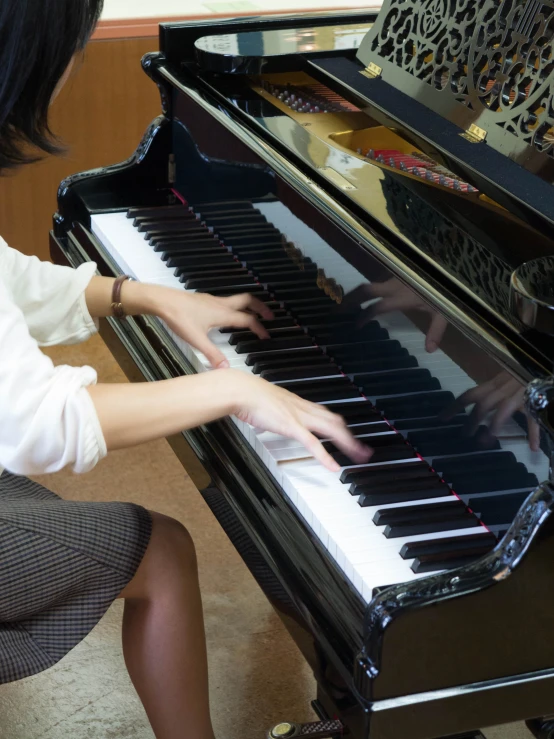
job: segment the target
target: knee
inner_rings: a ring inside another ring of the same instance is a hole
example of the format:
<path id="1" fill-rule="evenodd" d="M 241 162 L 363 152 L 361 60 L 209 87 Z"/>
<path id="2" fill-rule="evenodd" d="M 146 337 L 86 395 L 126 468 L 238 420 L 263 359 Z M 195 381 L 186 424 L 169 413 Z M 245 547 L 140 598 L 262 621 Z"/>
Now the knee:
<path id="1" fill-rule="evenodd" d="M 152 531 L 149 549 L 164 562 L 166 567 L 175 564 L 179 566 L 196 569 L 197 563 L 195 547 L 191 536 L 187 529 L 177 520 L 159 513 L 151 512 L 152 520 Z"/>

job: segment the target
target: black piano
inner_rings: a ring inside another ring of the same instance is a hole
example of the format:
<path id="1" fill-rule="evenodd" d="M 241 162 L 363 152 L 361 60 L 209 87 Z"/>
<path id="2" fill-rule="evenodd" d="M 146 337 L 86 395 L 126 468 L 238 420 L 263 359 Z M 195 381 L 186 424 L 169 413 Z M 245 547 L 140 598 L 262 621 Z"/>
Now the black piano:
<path id="1" fill-rule="evenodd" d="M 143 68 L 161 90 L 162 111 L 128 162 L 72 176 L 61 184 L 51 243 L 53 260 L 75 266 L 93 259 L 102 275 L 132 274 L 141 280 L 221 295 L 251 292 L 274 308 L 269 340 L 223 326 L 212 335 L 233 365 L 337 411 L 376 452 L 369 463 L 357 466 L 326 442 L 342 469 L 337 475 L 322 469 L 299 444 L 229 418 L 183 434 L 171 443 L 189 471 L 200 460 L 197 482 L 211 508 L 293 636 L 317 676 L 319 721 L 303 726 L 284 721 L 269 736 L 348 737 L 355 739 L 430 739 L 447 736 L 474 737 L 481 728 L 526 719 L 537 737 L 554 737 L 554 668 L 554 499 L 550 481 L 554 340 L 554 2 L 550 0 L 386 0 L 381 11 L 161 25 L 159 51 L 143 58 Z M 130 378 L 154 380 L 208 370 L 205 358 L 178 339 L 160 320 L 146 317 L 102 323 L 103 337 Z"/>

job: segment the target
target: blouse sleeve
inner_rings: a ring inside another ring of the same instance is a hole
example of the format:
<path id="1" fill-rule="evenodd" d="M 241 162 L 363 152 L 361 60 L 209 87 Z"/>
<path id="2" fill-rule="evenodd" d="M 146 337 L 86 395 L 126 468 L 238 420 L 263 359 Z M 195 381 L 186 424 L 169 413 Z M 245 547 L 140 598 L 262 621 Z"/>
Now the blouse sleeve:
<path id="1" fill-rule="evenodd" d="M 0 275 L 0 465 L 17 474 L 35 474 L 55 472 L 70 464 L 76 472 L 87 472 L 108 452 L 93 402 L 85 388 L 97 382 L 96 372 L 89 367 L 54 366 L 51 360 L 41 352 L 36 337 L 31 336 L 21 307 L 14 302 L 11 292 Z M 24 306 L 35 316 L 35 330 L 45 338 L 62 336 L 51 321 L 40 321 L 34 312 L 38 310 L 27 294 Z M 85 318 L 79 331 L 78 324 L 66 318 L 66 309 L 60 310 L 54 307 L 53 312 L 63 318 L 66 331 L 74 327 L 71 337 L 82 336 L 85 329 Z M 79 274 L 78 280 L 68 280 L 68 288 L 78 301 L 77 281 L 81 289 L 86 279 Z M 67 307 L 71 302 L 63 294 L 60 299 Z M 48 303 L 42 308 L 50 314 Z M 57 271 L 52 273 L 59 280 Z"/>
<path id="2" fill-rule="evenodd" d="M 9 296 L 22 312 L 31 335 L 41 346 L 49 346 L 59 344 L 72 344 L 84 341 L 97 331 L 97 325 L 90 315 L 85 301 L 85 291 L 96 270 L 95 263 L 86 263 L 75 270 L 69 267 L 60 266 L 41 261 L 37 258 L 27 256 L 10 247 L 0 237 L 0 277 Z"/>

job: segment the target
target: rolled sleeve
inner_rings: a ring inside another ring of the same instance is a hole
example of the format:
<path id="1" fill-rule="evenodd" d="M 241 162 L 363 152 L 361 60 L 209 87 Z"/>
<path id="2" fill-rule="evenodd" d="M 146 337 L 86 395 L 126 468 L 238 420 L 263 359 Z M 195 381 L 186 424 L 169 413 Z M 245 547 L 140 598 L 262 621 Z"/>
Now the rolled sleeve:
<path id="1" fill-rule="evenodd" d="M 86 388 L 97 381 L 96 371 L 89 367 L 54 366 L 51 360 L 41 352 L 36 338 L 31 336 L 22 311 L 14 302 L 2 279 L 0 280 L 0 465 L 17 474 L 37 474 L 55 472 L 70 464 L 76 472 L 87 472 L 108 452 L 93 402 Z"/>
<path id="2" fill-rule="evenodd" d="M 79 343 L 88 339 L 98 330 L 98 326 L 89 313 L 85 298 L 85 291 L 96 272 L 96 263 L 85 263 L 75 270 L 69 267 L 60 266 L 41 261 L 37 258 L 24 255 L 9 246 L 0 238 L 0 275 L 11 298 L 23 313 L 31 336 L 42 346 Z"/>

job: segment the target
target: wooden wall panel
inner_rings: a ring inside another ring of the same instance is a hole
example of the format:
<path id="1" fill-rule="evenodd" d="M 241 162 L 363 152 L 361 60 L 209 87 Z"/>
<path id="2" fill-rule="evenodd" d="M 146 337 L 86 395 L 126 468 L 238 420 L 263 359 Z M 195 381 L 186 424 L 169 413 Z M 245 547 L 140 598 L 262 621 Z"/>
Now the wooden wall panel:
<path id="1" fill-rule="evenodd" d="M 141 69 L 140 61 L 144 53 L 157 49 L 157 37 L 149 38 L 94 41 L 89 44 L 84 59 L 53 106 L 51 118 L 52 129 L 66 144 L 68 153 L 58 158 L 52 157 L 0 178 L 0 234 L 11 245 L 28 254 L 35 254 L 43 259 L 48 259 L 48 236 L 56 206 L 56 196 L 58 185 L 65 176 L 94 167 L 116 163 L 125 159 L 134 151 L 149 123 L 161 110 L 157 88 Z"/>

